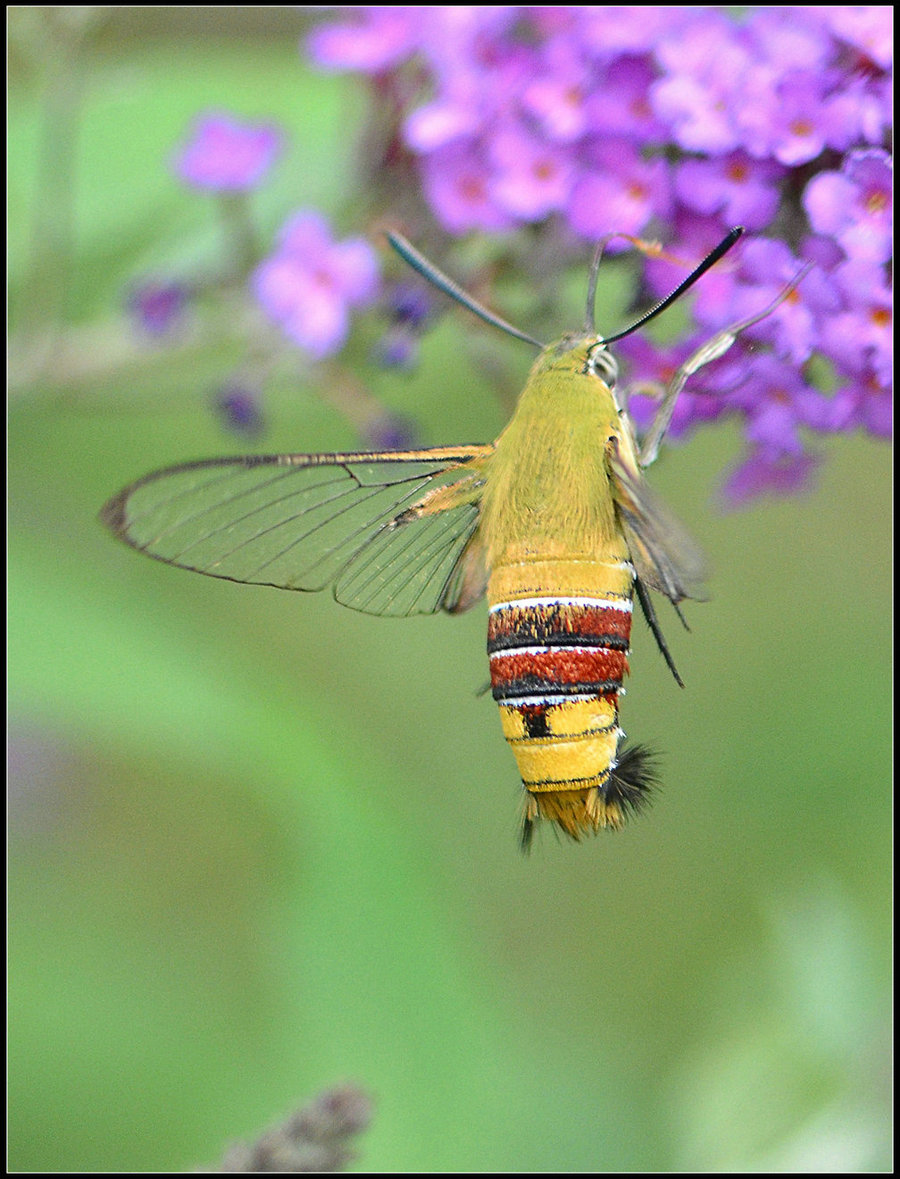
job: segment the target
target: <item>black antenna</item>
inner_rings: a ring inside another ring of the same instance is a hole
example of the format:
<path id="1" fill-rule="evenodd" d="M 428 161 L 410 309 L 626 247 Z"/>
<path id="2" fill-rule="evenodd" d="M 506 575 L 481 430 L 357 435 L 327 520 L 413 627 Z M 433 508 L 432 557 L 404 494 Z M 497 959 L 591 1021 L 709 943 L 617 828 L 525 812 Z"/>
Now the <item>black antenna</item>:
<path id="1" fill-rule="evenodd" d="M 417 251 L 406 238 L 396 232 L 388 232 L 387 236 L 390 243 L 397 253 L 417 272 L 430 283 L 454 300 L 488 323 L 514 337 L 541 349 L 545 347 L 540 341 L 514 327 L 479 303 Z"/>
<path id="2" fill-rule="evenodd" d="M 742 227 L 734 227 L 719 244 L 688 276 L 673 292 L 659 302 L 625 330 L 603 338 L 601 342 L 605 344 L 614 342 L 627 336 L 669 307 L 674 302 L 731 249 L 744 232 Z M 596 271 L 604 242 L 602 242 L 596 251 L 589 281 L 589 316 L 593 317 L 593 307 L 591 286 L 596 287 Z"/>

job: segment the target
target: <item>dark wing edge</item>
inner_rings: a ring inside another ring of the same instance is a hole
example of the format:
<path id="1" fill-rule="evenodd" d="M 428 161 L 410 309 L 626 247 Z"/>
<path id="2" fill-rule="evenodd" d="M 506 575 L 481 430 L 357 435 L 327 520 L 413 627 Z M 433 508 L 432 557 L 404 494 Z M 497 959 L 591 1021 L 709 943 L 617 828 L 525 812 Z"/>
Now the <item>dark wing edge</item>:
<path id="1" fill-rule="evenodd" d="M 158 560 L 220 579 L 312 592 L 331 586 L 335 599 L 363 613 L 401 616 L 467 609 L 484 589 L 477 532 L 483 476 L 494 446 L 469 446 L 400 452 L 252 456 L 203 460 L 155 471 L 120 491 L 100 512 L 101 522 L 126 544 Z M 410 511 L 426 497 L 442 490 L 440 510 Z"/>

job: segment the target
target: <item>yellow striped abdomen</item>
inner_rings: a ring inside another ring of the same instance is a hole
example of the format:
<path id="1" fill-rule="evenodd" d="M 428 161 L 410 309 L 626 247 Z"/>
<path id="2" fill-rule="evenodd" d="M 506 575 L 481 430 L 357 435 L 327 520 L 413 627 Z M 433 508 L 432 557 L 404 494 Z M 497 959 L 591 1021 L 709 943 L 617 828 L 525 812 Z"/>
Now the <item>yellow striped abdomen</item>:
<path id="1" fill-rule="evenodd" d="M 500 708 L 504 735 L 512 747 L 527 794 L 525 838 L 538 817 L 553 820 L 571 837 L 623 824 L 628 802 L 615 787 L 613 778 L 622 731 L 618 723 L 618 698 L 627 665 L 632 613 L 633 567 L 625 560 L 533 559 L 498 566 L 492 571 L 487 591 L 490 606 L 488 644 L 493 695 Z"/>

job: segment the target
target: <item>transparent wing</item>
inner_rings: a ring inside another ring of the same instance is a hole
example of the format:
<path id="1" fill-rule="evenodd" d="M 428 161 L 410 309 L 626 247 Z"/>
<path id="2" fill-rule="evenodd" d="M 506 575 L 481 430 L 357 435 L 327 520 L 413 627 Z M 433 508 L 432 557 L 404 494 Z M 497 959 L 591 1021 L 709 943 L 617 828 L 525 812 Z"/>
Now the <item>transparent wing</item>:
<path id="1" fill-rule="evenodd" d="M 613 491 L 632 560 L 638 577 L 645 585 L 663 594 L 675 604 L 686 598 L 704 599 L 702 583 L 706 575 L 706 563 L 701 551 L 683 527 L 653 492 L 638 470 L 623 460 L 620 451 L 613 447 L 610 457 Z"/>
<path id="2" fill-rule="evenodd" d="M 262 456 L 206 460 L 156 471 L 126 488 L 105 505 L 100 518 L 121 540 L 157 559 L 218 578 L 313 592 L 331 585 L 335 599 L 361 612 L 385 615 L 412 615 L 459 608 L 459 565 L 477 526 L 484 464 L 494 447 L 473 446 L 408 452 Z M 440 509 L 410 512 L 424 497 L 445 488 Z"/>

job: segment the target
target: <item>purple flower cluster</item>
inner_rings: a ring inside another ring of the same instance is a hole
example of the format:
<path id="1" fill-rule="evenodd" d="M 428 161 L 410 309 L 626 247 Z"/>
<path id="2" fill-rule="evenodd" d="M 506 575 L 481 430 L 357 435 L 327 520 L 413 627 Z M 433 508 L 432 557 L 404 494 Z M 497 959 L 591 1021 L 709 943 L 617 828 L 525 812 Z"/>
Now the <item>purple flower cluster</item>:
<path id="1" fill-rule="evenodd" d="M 744 416 L 750 456 L 728 485 L 735 497 L 798 486 L 813 466 L 798 430 L 890 432 L 890 290 L 885 269 L 891 247 L 891 9 L 886 6 L 776 6 L 745 9 L 739 17 L 714 7 L 518 6 L 360 7 L 315 30 L 308 42 L 310 55 L 323 68 L 360 71 L 372 77 L 374 99 L 398 114 L 396 144 L 413 162 L 431 215 L 450 233 L 509 230 L 531 224 L 592 240 L 611 232 L 660 236 L 681 256 L 694 262 L 737 222 L 756 235 L 699 283 L 694 307 L 698 331 L 685 345 L 687 352 L 712 331 L 764 308 L 808 259 L 816 266 L 783 304 L 694 382 L 677 417 L 681 429 L 728 412 Z M 661 380 L 670 358 L 632 340 L 623 343 L 639 378 Z M 669 290 L 685 273 L 662 259 L 647 263 L 647 280 L 655 294 Z M 813 357 L 835 391 L 825 396 L 804 379 Z"/>
<path id="2" fill-rule="evenodd" d="M 232 254 L 246 263 L 236 278 L 248 280 L 254 298 L 287 338 L 317 360 L 340 350 L 348 334 L 350 310 L 370 302 L 377 290 L 377 261 L 371 246 L 361 238 L 336 242 L 324 217 L 317 212 L 296 212 L 286 220 L 275 248 L 259 265 L 247 245 L 256 237 L 245 198 L 263 183 L 283 146 L 283 132 L 273 123 L 250 123 L 220 110 L 199 116 L 173 160 L 173 172 L 188 185 L 216 196 L 227 210 L 226 227 L 233 239 Z M 159 337 L 171 332 L 183 310 L 186 295 L 182 284 L 146 282 L 130 298 L 130 308 L 146 333 Z M 263 424 L 257 396 L 244 396 L 242 381 L 236 380 L 219 391 L 216 404 L 224 420 L 241 433 L 258 431 Z"/>

